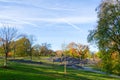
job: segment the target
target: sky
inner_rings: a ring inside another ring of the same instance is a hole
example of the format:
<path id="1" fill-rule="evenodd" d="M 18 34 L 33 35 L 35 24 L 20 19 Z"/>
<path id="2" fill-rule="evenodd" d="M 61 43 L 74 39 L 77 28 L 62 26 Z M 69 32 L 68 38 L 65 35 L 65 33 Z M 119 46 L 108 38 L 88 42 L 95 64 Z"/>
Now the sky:
<path id="1" fill-rule="evenodd" d="M 61 49 L 61 45 L 64 43 L 67 44 L 71 42 L 82 43 L 80 44 L 88 45 L 90 46 L 90 50 L 92 51 L 96 51 L 97 50 L 96 46 L 91 44 L 87 42 L 87 37 L 89 33 L 89 29 L 90 30 L 94 29 L 97 25 L 97 12 L 95 12 L 95 8 L 99 5 L 101 0 L 0 0 L 0 27 L 2 27 L 2 24 L 8 24 L 12 27 L 16 27 L 17 28 L 19 32 L 26 34 L 35 36 L 36 40 L 33 42 L 36 44 L 47 43 L 51 44 L 53 50 L 57 50 Z"/>

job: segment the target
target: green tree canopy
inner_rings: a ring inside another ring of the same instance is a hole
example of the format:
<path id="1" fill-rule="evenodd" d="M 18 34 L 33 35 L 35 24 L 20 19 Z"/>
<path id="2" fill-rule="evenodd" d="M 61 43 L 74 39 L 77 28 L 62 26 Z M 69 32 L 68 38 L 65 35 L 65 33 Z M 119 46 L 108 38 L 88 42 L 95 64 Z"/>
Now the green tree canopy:
<path id="1" fill-rule="evenodd" d="M 120 51 L 120 2 L 119 2 L 116 0 L 114 0 L 114 3 L 113 0 L 104 0 L 97 9 L 98 14 L 98 18 L 99 18 L 97 27 L 93 30 L 91 30 L 89 35 L 88 37 L 88 41 L 90 42 L 95 41 L 96 44 L 97 42 L 97 44 L 99 48 L 99 49 L 103 50 L 103 49 L 107 51 L 111 49 L 117 51 L 115 50 Z"/>
<path id="2" fill-rule="evenodd" d="M 29 41 L 27 38 L 23 37 L 24 38 L 21 38 L 15 42 L 16 46 L 16 55 L 19 56 L 24 56 L 29 55 L 30 42 Z"/>
<path id="3" fill-rule="evenodd" d="M 102 54 L 103 68 L 107 71 L 109 71 L 119 73 L 120 71 L 119 72 L 120 66 L 117 65 L 120 65 L 120 5 L 120 1 L 116 0 L 103 0 L 98 8 L 96 9 L 98 14 L 98 23 L 97 27 L 93 30 L 91 30 L 89 35 L 88 36 L 88 42 L 95 42 L 102 53 L 103 55 Z M 117 54 L 119 57 L 115 56 L 117 57 L 113 59 L 112 56 L 113 54 Z M 117 69 L 118 67 L 119 69 Z M 113 65 L 115 66 L 112 66 Z"/>

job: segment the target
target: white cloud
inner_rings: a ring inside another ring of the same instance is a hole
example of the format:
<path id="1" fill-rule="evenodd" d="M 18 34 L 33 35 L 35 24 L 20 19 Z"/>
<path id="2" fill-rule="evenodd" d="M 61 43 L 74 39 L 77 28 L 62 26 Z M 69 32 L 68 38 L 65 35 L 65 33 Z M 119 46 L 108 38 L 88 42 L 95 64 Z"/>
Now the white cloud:
<path id="1" fill-rule="evenodd" d="M 29 18 L 25 17 L 27 18 L 24 18 L 20 17 L 22 18 L 18 17 L 12 17 L 4 16 L 0 16 L 0 19 L 4 19 L 8 20 L 4 23 L 8 23 L 15 26 L 20 27 L 25 27 L 22 25 L 28 24 L 26 25 L 31 25 L 31 26 L 39 28 L 40 27 L 39 24 L 35 24 L 34 22 L 43 22 L 49 24 L 58 24 L 65 23 L 69 25 L 75 29 L 81 31 L 81 29 L 77 26 L 75 25 L 77 24 L 81 24 L 92 23 L 96 21 L 97 20 L 96 17 L 70 17 L 56 18 Z"/>
<path id="2" fill-rule="evenodd" d="M 36 1 L 33 1 L 33 4 L 31 4 L 32 0 L 29 1 L 31 2 L 26 2 L 29 0 L 23 1 L 25 0 L 11 0 L 13 1 L 7 0 L 0 0 L 1 1 L 10 3 L 9 2 L 13 3 L 11 2 L 15 3 L 13 4 L 17 3 L 21 5 L 24 4 L 24 5 L 35 6 L 37 7 L 37 10 L 36 8 L 34 13 L 34 9 L 34 8 L 27 9 L 26 6 L 24 9 L 20 7 L 19 8 L 21 9 L 16 8 L 15 6 L 18 6 L 16 5 L 12 8 L 14 10 L 9 9 L 3 10 L 3 13 L 1 10 L 0 21 L 3 20 L 2 22 L 3 22 L 5 18 L 6 19 L 5 23 L 10 23 L 15 25 L 19 27 L 23 27 L 21 26 L 28 24 L 26 25 L 30 25 L 34 27 L 39 27 L 39 24 L 35 24 L 35 22 L 39 22 L 43 23 L 41 22 L 48 24 L 58 24 L 65 23 L 69 25 L 75 29 L 80 30 L 80 28 L 75 24 L 87 24 L 96 22 L 97 19 L 95 15 L 89 16 L 88 17 L 87 13 L 82 16 L 82 15 L 78 16 L 79 11 L 76 10 L 79 8 L 75 7 L 77 8 L 73 7 L 75 8 L 69 8 L 69 6 L 65 6 L 65 8 L 60 6 L 56 6 L 56 7 L 51 5 L 51 3 L 49 6 L 41 5 L 36 4 Z M 38 11 L 41 7 L 43 10 Z M 59 15 L 59 11 L 60 13 L 62 15 Z M 74 14 L 76 11 L 76 15 Z M 79 12 L 82 14 L 81 12 L 83 11 Z M 31 14 L 32 12 L 33 14 L 33 15 Z M 68 12 L 71 11 L 70 13 Z M 66 14 L 63 13 L 65 12 Z M 52 17 L 47 17 L 50 16 Z M 44 12 L 41 12 L 42 11 Z"/>
<path id="3" fill-rule="evenodd" d="M 70 8 L 69 7 L 71 6 L 67 6 L 63 7 L 59 5 L 60 6 L 53 6 L 50 1 L 50 4 L 47 6 L 45 6 L 47 2 L 43 0 L 41 1 L 41 0 L 37 2 L 36 0 L 34 1 L 30 0 L 28 3 L 28 0 L 0 0 L 1 1 L 10 3 L 10 2 L 12 3 L 13 1 L 13 4 L 18 3 L 20 3 L 21 7 L 23 3 L 25 5 L 29 5 L 28 7 L 32 6 L 36 7 L 35 6 L 39 9 L 37 9 L 34 10 L 33 8 L 27 9 L 25 6 L 24 10 L 22 7 L 22 9 L 17 7 L 18 8 L 14 7 L 18 5 L 15 5 L 13 8 L 12 6 L 13 10 L 8 8 L 9 9 L 4 10 L 0 12 L 1 16 L 0 14 L 0 19 L 2 18 L 9 19 L 17 21 L 21 21 L 18 23 L 23 22 L 25 24 L 30 24 L 35 26 L 35 24 L 33 24 L 33 21 L 38 21 L 52 23 L 66 23 L 66 21 L 67 21 L 73 24 L 79 24 L 92 23 L 96 21 L 97 20 L 96 15 L 93 14 L 93 16 L 88 16 L 88 14 L 87 16 L 88 12 L 86 10 L 87 13 L 86 13 L 83 15 L 82 13 L 83 11 L 79 11 L 78 7 Z M 84 9 L 80 6 L 79 5 L 80 9 Z M 48 18 L 48 16 L 53 16 L 50 18 Z M 72 6 L 75 6 L 75 4 L 72 4 Z M 41 5 L 36 4 L 39 3 L 39 4 L 41 3 Z M 9 16 L 4 16 L 4 15 L 8 15 Z M 62 2 L 59 4 L 63 4 Z M 44 10 L 41 10 L 40 9 L 41 8 Z M 89 8 L 88 6 L 86 9 Z M 43 9 L 47 9 L 48 10 L 45 10 Z M 68 12 L 71 11 L 70 13 Z M 14 17 L 17 16 L 19 17 Z M 31 3 L 32 2 L 34 3 Z M 75 13 L 77 14 L 74 14 Z M 36 16 L 37 15 L 39 16 Z"/>
<path id="4" fill-rule="evenodd" d="M 75 29 L 81 31 L 81 29 L 77 26 L 64 19 L 64 20 L 67 24 L 71 26 Z"/>
<path id="5" fill-rule="evenodd" d="M 46 7 L 48 8 L 44 7 L 46 9 L 54 10 L 61 11 L 75 11 L 77 9 L 66 8 L 54 7 Z"/>
<path id="6" fill-rule="evenodd" d="M 80 24 L 91 23 L 96 22 L 97 18 L 95 17 L 80 17 L 74 16 L 76 17 L 67 17 L 53 18 L 26 18 L 23 20 L 32 21 L 40 21 L 47 22 L 60 23 L 66 23 L 66 21 L 68 21 L 75 24 Z"/>
<path id="7" fill-rule="evenodd" d="M 92 27 L 91 23 L 95 23 L 97 19 L 96 14 L 94 10 L 98 5 L 98 2 L 102 1 L 100 0 L 70 0 L 72 1 L 68 0 L 0 0 L 1 4 L 0 5 L 0 27 L 2 27 L 2 22 L 4 25 L 4 23 L 14 27 L 21 28 L 23 29 L 20 30 L 26 33 L 34 34 L 42 41 L 37 41 L 40 42 L 51 42 L 52 39 L 53 41 L 52 45 L 56 44 L 60 44 L 56 46 L 61 46 L 62 41 L 66 39 L 67 42 L 72 41 L 77 41 L 82 43 L 86 43 L 86 36 L 85 38 L 88 28 L 89 27 L 93 28 Z M 54 32 L 53 30 L 58 30 L 56 29 L 60 29 L 62 30 Z M 81 24 L 85 24 L 84 27 L 86 28 L 82 28 Z M 35 27 L 35 31 L 33 28 L 30 27 Z M 40 27 L 45 27 L 43 28 L 38 29 Z M 47 29 L 45 28 L 49 28 L 50 25 L 50 29 Z M 57 47 L 55 46 L 52 47 L 56 48 Z M 48 35 L 46 34 L 50 34 L 50 36 Z M 23 28 L 25 27 L 27 27 L 28 28 Z M 71 34 L 72 29 L 73 31 Z M 63 27 L 65 29 L 62 29 Z M 49 30 L 51 31 L 49 32 L 48 30 Z M 66 31 L 61 31 L 64 30 Z M 70 38 L 73 37 L 75 38 Z M 57 41 L 59 42 L 54 42 Z M 53 29 L 54 27 L 55 29 Z M 73 30 L 74 28 L 75 30 Z M 36 28 L 37 26 L 37 29 Z M 71 28 L 68 28 L 69 27 Z M 83 32 L 85 33 L 82 33 Z"/>
<path id="8" fill-rule="evenodd" d="M 23 19 L 25 18 L 14 17 L 2 16 L 0 16 L 0 19 L 1 23 L 5 24 L 9 24 L 14 25 L 20 27 L 22 27 L 22 25 L 27 24 L 34 26 L 34 27 L 38 25 L 34 24 L 33 23 L 26 20 Z M 5 21 L 3 20 L 6 19 Z"/>

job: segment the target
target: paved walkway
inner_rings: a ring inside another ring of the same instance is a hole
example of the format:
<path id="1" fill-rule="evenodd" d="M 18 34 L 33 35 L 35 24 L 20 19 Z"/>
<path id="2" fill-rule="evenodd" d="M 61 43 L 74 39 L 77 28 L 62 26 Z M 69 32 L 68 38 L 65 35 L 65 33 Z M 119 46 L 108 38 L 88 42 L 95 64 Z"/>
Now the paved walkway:
<path id="1" fill-rule="evenodd" d="M 95 70 L 90 67 L 84 67 L 84 69 L 80 69 L 78 70 L 83 70 L 93 72 L 102 74 L 106 74 L 106 73 L 101 71 Z M 120 76 L 114 75 L 113 74 L 109 74 L 109 76 L 113 77 L 120 78 Z"/>
<path id="2" fill-rule="evenodd" d="M 102 74 L 107 74 L 107 73 L 102 71 L 96 70 L 90 67 L 83 67 L 72 65 L 74 66 L 69 66 L 69 67 L 80 70 L 88 71 L 97 73 Z M 108 76 L 118 78 L 120 78 L 120 76 L 111 74 L 108 74 Z"/>

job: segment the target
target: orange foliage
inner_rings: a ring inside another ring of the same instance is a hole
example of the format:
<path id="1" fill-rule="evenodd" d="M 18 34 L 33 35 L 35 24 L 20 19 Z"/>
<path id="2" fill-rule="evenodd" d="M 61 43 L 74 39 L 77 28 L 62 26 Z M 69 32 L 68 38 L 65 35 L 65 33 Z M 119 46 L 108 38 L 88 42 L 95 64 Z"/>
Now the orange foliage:
<path id="1" fill-rule="evenodd" d="M 10 57 L 14 54 L 11 52 L 9 52 L 8 55 Z"/>

